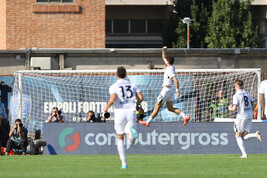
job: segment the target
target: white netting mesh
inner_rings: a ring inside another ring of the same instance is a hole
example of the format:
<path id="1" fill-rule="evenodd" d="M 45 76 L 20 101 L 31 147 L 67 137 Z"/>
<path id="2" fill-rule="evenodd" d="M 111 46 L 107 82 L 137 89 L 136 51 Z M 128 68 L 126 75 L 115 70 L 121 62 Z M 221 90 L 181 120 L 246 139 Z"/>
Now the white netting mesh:
<path id="1" fill-rule="evenodd" d="M 42 129 L 42 124 L 51 114 L 52 107 L 57 106 L 62 112 L 67 122 L 83 122 L 87 117 L 87 113 L 90 109 L 97 113 L 102 112 L 107 103 L 109 96 L 108 89 L 116 80 L 114 69 L 109 71 L 28 71 L 20 71 L 15 73 L 15 81 L 13 95 L 11 99 L 11 108 L 12 124 L 16 118 L 21 117 L 24 123 L 26 123 L 30 133 L 36 129 Z M 260 71 L 259 69 L 226 70 L 210 70 L 176 70 L 176 75 L 179 81 L 179 85 L 180 97 L 176 98 L 174 102 L 174 106 L 179 108 L 185 113 L 191 116 L 191 121 L 210 121 L 214 116 L 213 105 L 216 100 L 216 96 L 219 90 L 223 90 L 224 93 L 225 105 L 216 106 L 215 110 L 219 113 L 226 110 L 222 117 L 232 118 L 235 117 L 234 113 L 227 112 L 225 106 L 232 102 L 232 97 L 235 93 L 234 86 L 234 80 L 239 79 L 244 80 L 244 89 L 249 92 L 257 99 L 258 84 Z M 153 110 L 157 98 L 162 88 L 162 83 L 164 70 L 127 70 L 129 80 L 137 85 L 142 92 L 145 98 L 142 104 L 146 116 L 145 121 Z M 168 111 L 164 105 L 154 121 L 165 122 L 182 121 L 181 117 Z M 112 110 L 110 121 L 114 120 Z"/>

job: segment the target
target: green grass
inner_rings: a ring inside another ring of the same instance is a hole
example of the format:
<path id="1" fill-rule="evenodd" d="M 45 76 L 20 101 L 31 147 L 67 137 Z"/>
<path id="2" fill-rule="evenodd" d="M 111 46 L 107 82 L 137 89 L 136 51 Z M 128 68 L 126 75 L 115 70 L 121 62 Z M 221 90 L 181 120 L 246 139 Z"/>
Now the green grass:
<path id="1" fill-rule="evenodd" d="M 198 177 L 229 177 L 233 178 L 240 177 L 258 177 L 267 177 L 267 171 L 266 167 L 267 163 L 267 155 L 258 155 L 249 155 L 249 158 L 245 159 L 239 159 L 240 155 L 127 155 L 127 159 L 128 169 L 122 170 L 120 168 L 121 164 L 118 155 L 66 155 L 48 156 L 44 155 L 38 156 L 0 156 L 0 177 L 81 177 L 162 177 L 166 178 L 171 177 Z"/>

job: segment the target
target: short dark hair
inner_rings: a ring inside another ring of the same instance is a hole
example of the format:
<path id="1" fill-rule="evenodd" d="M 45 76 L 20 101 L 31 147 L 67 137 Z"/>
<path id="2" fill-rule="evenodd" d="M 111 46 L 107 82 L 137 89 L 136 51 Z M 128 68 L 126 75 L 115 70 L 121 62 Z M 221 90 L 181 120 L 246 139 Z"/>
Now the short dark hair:
<path id="1" fill-rule="evenodd" d="M 174 64 L 174 57 L 168 57 L 166 58 L 168 62 L 172 65 Z"/>
<path id="2" fill-rule="evenodd" d="M 236 84 L 241 88 L 243 88 L 243 81 L 238 79 L 238 80 L 235 81 Z"/>
<path id="3" fill-rule="evenodd" d="M 90 110 L 88 113 L 88 114 L 91 113 L 94 118 L 95 116 L 95 115 L 94 111 Z"/>
<path id="4" fill-rule="evenodd" d="M 15 120 L 15 124 L 17 122 L 21 122 L 21 118 L 20 120 L 19 118 Z"/>
<path id="5" fill-rule="evenodd" d="M 58 112 L 58 107 L 54 107 L 51 109 L 57 109 Z"/>
<path id="6" fill-rule="evenodd" d="M 117 70 L 117 74 L 119 78 L 125 78 L 126 76 L 126 69 L 123 67 L 118 67 Z"/>

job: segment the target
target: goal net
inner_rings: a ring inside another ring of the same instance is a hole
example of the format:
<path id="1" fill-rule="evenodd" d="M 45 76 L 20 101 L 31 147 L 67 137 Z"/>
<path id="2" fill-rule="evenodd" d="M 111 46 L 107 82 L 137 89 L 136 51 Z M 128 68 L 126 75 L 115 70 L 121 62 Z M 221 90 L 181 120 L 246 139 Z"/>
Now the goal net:
<path id="1" fill-rule="evenodd" d="M 14 87 L 10 110 L 13 124 L 15 119 L 20 118 L 27 126 L 30 134 L 36 129 L 42 129 L 42 125 L 51 114 L 52 108 L 56 106 L 61 110 L 66 122 L 85 122 L 88 111 L 93 110 L 96 114 L 103 112 L 103 109 L 107 104 L 109 97 L 109 87 L 117 80 L 115 76 L 116 70 L 101 71 L 99 70 L 77 71 L 43 71 L 34 70 L 30 71 L 19 71 L 15 73 L 15 78 Z M 235 118 L 235 113 L 227 111 L 227 106 L 232 102 L 232 98 L 235 92 L 234 83 L 235 79 L 240 79 L 244 81 L 244 90 L 250 92 L 257 101 L 258 95 L 258 89 L 260 81 L 260 69 L 218 69 L 214 70 L 204 69 L 196 70 L 176 70 L 176 75 L 179 81 L 179 88 L 180 96 L 175 98 L 173 105 L 181 110 L 186 114 L 191 116 L 191 122 L 196 122 L 211 121 L 216 117 L 231 118 Z M 145 113 L 145 121 L 152 112 L 158 96 L 162 88 L 164 70 L 127 70 L 127 78 L 133 83 L 135 83 L 142 92 L 145 100 L 141 103 Z M 160 122 L 178 122 L 183 120 L 180 116 L 168 111 L 165 104 L 161 109 L 157 116 L 153 121 Z M 221 89 L 223 93 L 222 101 L 219 105 L 218 93 Z M 111 116 L 107 121 L 111 121 L 114 119 L 113 108 L 110 109 Z"/>

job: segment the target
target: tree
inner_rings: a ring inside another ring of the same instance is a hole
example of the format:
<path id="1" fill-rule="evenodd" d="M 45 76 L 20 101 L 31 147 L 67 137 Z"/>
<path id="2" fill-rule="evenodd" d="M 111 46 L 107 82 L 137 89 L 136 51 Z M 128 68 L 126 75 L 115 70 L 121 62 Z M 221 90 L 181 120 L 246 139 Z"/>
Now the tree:
<path id="1" fill-rule="evenodd" d="M 177 14 L 172 12 L 171 12 L 169 16 L 169 20 L 165 21 L 163 27 L 163 37 L 164 45 L 168 47 L 173 47 L 173 43 L 174 39 L 177 39 L 178 37 L 177 32 L 176 34 L 175 30 L 177 27 Z"/>
<path id="2" fill-rule="evenodd" d="M 233 11 L 232 5 L 232 1 L 230 0 L 220 0 L 218 1 L 213 3 L 212 15 L 209 19 L 208 28 L 208 33 L 206 39 L 207 45 L 208 43 L 208 48 L 234 48 L 236 47 L 235 40 L 235 30 L 233 27 L 233 23 L 232 18 L 233 20 L 233 15 L 232 11 Z"/>
<path id="3" fill-rule="evenodd" d="M 196 1 L 194 0 L 191 6 L 191 15 L 194 20 L 195 18 L 195 21 L 191 24 L 190 29 L 191 32 L 189 33 L 191 34 L 190 41 L 190 46 L 198 48 L 206 48 L 207 46 L 206 42 L 205 44 L 205 39 L 207 32 L 208 23 L 208 19 L 211 13 L 212 1 L 210 0 L 198 0 Z"/>
<path id="4" fill-rule="evenodd" d="M 262 42 L 262 36 L 259 31 L 258 25 L 253 24 L 252 20 L 251 11 L 251 0 L 245 0 L 241 1 L 237 0 L 231 1 L 233 0 L 219 0 L 216 2 L 214 1 L 212 9 L 212 14 L 209 20 L 208 29 L 208 33 L 206 37 L 206 42 L 209 48 L 235 48 L 254 47 L 252 48 L 262 47 L 263 43 Z"/>
<path id="5" fill-rule="evenodd" d="M 178 47 L 183 48 L 181 47 L 186 47 L 186 29 L 184 25 L 181 20 L 182 19 L 181 17 L 189 16 L 190 14 L 190 10 L 191 0 L 185 0 L 181 1 L 179 0 L 175 0 L 174 3 L 174 9 L 172 13 L 171 11 L 170 17 L 166 24 L 163 32 L 163 36 L 165 45 L 174 47 Z"/>
<path id="6" fill-rule="evenodd" d="M 251 11 L 251 0 L 177 0 L 174 3 L 174 12 L 170 13 L 170 18 L 165 25 L 163 39 L 164 37 L 164 43 L 169 47 L 182 48 L 186 48 L 186 36 L 187 38 L 186 24 L 183 24 L 181 20 L 185 17 L 189 17 L 196 20 L 190 24 L 190 47 L 195 48 L 242 48 L 246 47 L 257 48 L 263 46 L 263 36 L 260 32 L 259 27 L 253 21 Z"/>
<path id="7" fill-rule="evenodd" d="M 205 39 L 205 35 L 207 31 L 207 19 L 209 15 L 209 9 L 211 6 L 209 2 L 211 2 L 211 0 L 196 0 L 198 1 L 192 0 L 184 0 L 182 1 L 178 1 L 175 7 L 176 7 L 177 15 L 177 27 L 175 31 L 177 35 L 177 39 L 173 43 L 173 47 L 180 48 L 185 48 L 187 43 L 187 26 L 181 20 L 185 17 L 190 17 L 191 19 L 195 19 L 195 21 L 194 22 L 190 24 L 190 46 L 192 47 L 196 47 L 201 48 L 206 47 Z"/>

